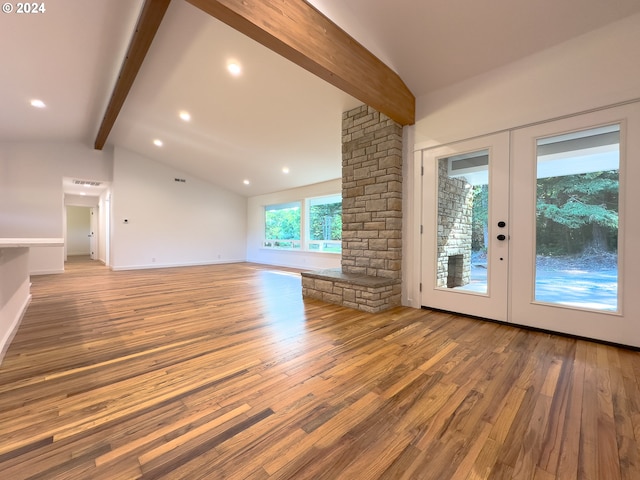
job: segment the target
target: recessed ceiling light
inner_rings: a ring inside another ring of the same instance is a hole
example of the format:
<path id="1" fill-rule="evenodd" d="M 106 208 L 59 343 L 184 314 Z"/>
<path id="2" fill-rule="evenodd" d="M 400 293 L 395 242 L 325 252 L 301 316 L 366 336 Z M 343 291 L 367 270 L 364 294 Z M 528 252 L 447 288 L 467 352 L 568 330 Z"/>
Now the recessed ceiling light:
<path id="1" fill-rule="evenodd" d="M 237 63 L 233 61 L 227 64 L 227 68 L 230 73 L 234 76 L 237 76 L 241 74 L 241 66 Z"/>
<path id="2" fill-rule="evenodd" d="M 159 139 L 154 139 L 156 140 L 153 140 L 154 146 L 155 144 L 158 148 L 159 147 L 163 146 L 163 142 Z"/>
<path id="3" fill-rule="evenodd" d="M 182 120 L 187 122 L 191 120 L 191 115 L 186 111 L 181 111 L 179 114 L 179 116 Z"/>
<path id="4" fill-rule="evenodd" d="M 246 179 L 242 182 L 246 185 L 249 185 L 250 183 L 250 181 Z"/>
<path id="5" fill-rule="evenodd" d="M 30 103 L 33 107 L 40 108 L 45 108 L 46 106 L 46 105 L 42 100 L 36 99 L 32 99 L 30 102 Z"/>
<path id="6" fill-rule="evenodd" d="M 290 171 L 288 167 L 283 167 L 282 171 L 284 174 L 288 174 Z"/>

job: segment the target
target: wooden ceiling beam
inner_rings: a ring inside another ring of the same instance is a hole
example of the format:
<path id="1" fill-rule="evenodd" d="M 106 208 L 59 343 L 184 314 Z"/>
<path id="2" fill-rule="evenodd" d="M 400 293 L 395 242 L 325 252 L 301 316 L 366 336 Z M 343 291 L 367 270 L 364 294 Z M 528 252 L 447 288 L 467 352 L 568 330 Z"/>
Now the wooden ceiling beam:
<path id="1" fill-rule="evenodd" d="M 349 94 L 388 116 L 403 126 L 415 123 L 415 97 L 397 74 L 320 12 L 303 0 L 187 0 L 188 2 Z"/>
<path id="2" fill-rule="evenodd" d="M 134 32 L 108 105 L 96 137 L 94 147 L 98 150 L 102 150 L 131 88 L 169 5 L 172 0 L 145 0 Z"/>

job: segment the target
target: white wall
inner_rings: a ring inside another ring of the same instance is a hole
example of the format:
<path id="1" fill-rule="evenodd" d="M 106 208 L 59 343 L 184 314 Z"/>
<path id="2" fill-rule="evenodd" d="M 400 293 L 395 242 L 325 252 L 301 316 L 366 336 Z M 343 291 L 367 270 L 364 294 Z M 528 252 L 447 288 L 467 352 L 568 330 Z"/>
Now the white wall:
<path id="1" fill-rule="evenodd" d="M 534 123 L 634 99 L 640 97 L 640 13 L 492 71 L 417 99 L 416 144 L 421 148 L 437 145 Z"/>
<path id="2" fill-rule="evenodd" d="M 111 267 L 115 270 L 236 262 L 245 260 L 246 246 L 246 198 L 219 188 L 167 166 L 116 146 L 114 153 L 114 169 L 111 196 Z M 185 183 L 175 182 L 175 178 L 186 179 Z"/>
<path id="3" fill-rule="evenodd" d="M 283 203 L 334 194 L 343 192 L 341 178 L 331 181 L 315 184 L 308 186 L 249 198 L 247 211 L 248 227 L 246 256 L 248 261 L 253 262 L 312 270 L 332 268 L 339 268 L 341 264 L 341 255 L 337 254 L 317 252 L 276 250 L 261 247 L 264 239 L 264 206 L 269 205 Z"/>
<path id="4" fill-rule="evenodd" d="M 417 121 L 411 133 L 415 137 L 414 151 L 426 148 L 561 117 L 640 98 L 640 65 L 639 59 L 640 37 L 640 13 L 506 66 L 419 98 L 416 102 Z M 404 215 L 408 228 L 404 240 L 404 259 L 403 270 L 409 272 L 405 287 L 407 291 L 403 298 L 406 305 L 419 306 L 420 258 L 420 179 L 416 156 L 410 151 L 405 153 L 406 173 L 404 184 L 409 201 L 405 203 Z"/>
<path id="5" fill-rule="evenodd" d="M 63 177 L 71 177 L 103 181 L 111 181 L 113 154 L 110 150 L 99 151 L 79 143 L 0 143 L 0 237 L 51 238 L 62 238 L 64 234 L 63 220 L 64 212 Z M 64 271 L 64 247 L 41 247 L 32 250 L 29 258 L 30 274 L 47 273 L 58 273 Z"/>

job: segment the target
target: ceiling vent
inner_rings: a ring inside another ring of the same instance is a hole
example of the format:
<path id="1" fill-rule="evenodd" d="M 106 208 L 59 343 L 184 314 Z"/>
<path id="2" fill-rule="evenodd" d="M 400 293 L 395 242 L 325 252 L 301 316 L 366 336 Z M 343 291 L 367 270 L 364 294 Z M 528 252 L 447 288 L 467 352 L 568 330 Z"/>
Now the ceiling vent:
<path id="1" fill-rule="evenodd" d="M 101 185 L 102 183 L 103 182 L 92 181 L 80 180 L 74 179 L 73 182 L 76 185 L 91 186 L 96 187 Z"/>

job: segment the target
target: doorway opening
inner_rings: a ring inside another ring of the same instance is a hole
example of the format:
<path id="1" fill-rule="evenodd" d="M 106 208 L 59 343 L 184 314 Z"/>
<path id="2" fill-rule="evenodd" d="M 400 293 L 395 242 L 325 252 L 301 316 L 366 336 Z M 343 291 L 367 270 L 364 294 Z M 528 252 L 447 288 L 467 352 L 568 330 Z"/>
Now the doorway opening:
<path id="1" fill-rule="evenodd" d="M 65 264 L 71 260 L 85 259 L 89 264 L 94 263 L 98 265 L 109 265 L 110 245 L 110 195 L 109 184 L 105 182 L 68 178 L 63 178 L 64 206 L 63 210 L 64 214 L 63 227 L 65 244 L 64 253 Z"/>
<path id="2" fill-rule="evenodd" d="M 97 256 L 96 227 L 91 218 L 95 216 L 94 207 L 66 205 L 66 220 L 65 257 L 67 261 L 71 257 L 87 257 L 92 260 L 96 260 Z"/>

